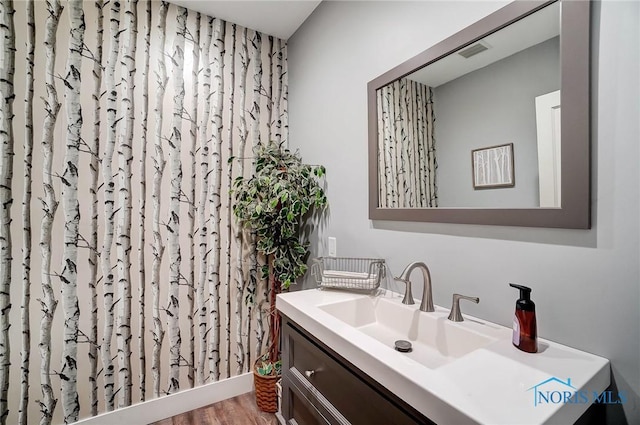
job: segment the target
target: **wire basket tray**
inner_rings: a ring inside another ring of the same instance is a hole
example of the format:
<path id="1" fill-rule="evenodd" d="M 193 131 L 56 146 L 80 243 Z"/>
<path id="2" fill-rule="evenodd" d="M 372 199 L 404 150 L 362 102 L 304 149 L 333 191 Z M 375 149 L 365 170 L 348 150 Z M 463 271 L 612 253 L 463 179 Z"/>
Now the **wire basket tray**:
<path id="1" fill-rule="evenodd" d="M 313 259 L 312 270 L 312 275 L 319 286 L 323 288 L 345 289 L 356 290 L 375 290 L 379 288 L 381 280 L 385 277 L 385 263 L 384 259 L 362 258 L 332 257 L 321 257 Z"/>

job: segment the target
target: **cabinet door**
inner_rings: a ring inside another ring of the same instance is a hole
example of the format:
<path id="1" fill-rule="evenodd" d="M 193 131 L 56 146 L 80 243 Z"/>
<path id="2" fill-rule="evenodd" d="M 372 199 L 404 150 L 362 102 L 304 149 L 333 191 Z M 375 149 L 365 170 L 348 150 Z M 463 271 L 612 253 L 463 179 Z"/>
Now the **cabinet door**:
<path id="1" fill-rule="evenodd" d="M 318 399 L 318 395 L 328 403 L 327 409 L 329 418 L 336 419 L 336 423 L 411 425 L 432 423 L 425 418 L 414 415 L 403 409 L 400 403 L 396 403 L 389 394 L 384 394 L 359 377 L 354 370 L 345 366 L 338 357 L 309 339 L 290 322 L 285 322 L 284 330 L 283 371 L 286 377 L 302 391 L 306 391 L 307 399 L 313 402 Z"/>

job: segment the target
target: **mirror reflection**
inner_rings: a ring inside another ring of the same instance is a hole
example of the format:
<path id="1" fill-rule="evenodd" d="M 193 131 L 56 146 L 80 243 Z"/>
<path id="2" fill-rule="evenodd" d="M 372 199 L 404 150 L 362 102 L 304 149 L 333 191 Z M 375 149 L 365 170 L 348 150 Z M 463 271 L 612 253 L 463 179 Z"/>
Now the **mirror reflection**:
<path id="1" fill-rule="evenodd" d="M 559 3 L 554 3 L 455 52 L 377 90 L 378 168 L 378 206 L 382 208 L 428 208 L 432 207 L 517 208 L 560 207 L 560 52 L 559 45 L 560 23 Z M 495 149 L 505 145 L 511 147 L 510 156 L 503 155 L 505 149 Z"/>

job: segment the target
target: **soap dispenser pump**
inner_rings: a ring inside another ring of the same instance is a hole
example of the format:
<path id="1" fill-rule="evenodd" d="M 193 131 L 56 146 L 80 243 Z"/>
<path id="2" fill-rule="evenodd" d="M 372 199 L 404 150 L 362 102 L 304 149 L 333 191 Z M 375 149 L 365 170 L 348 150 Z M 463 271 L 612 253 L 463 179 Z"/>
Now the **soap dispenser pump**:
<path id="1" fill-rule="evenodd" d="M 513 325 L 513 336 L 512 341 L 514 346 L 523 351 L 530 353 L 537 353 L 537 328 L 535 308 L 535 304 L 530 298 L 531 288 L 521 285 L 510 283 L 510 286 L 519 290 L 520 294 L 519 298 L 516 303 L 516 307 Z"/>

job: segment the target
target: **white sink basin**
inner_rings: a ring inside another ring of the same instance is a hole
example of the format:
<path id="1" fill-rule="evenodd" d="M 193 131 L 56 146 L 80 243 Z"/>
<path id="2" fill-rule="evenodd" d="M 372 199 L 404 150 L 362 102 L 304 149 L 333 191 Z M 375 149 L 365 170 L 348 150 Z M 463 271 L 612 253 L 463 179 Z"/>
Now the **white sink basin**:
<path id="1" fill-rule="evenodd" d="M 477 349 L 484 347 L 497 339 L 463 327 L 463 325 L 448 320 L 445 310 L 439 309 L 432 313 L 420 312 L 416 305 L 404 305 L 393 299 L 378 297 L 364 297 L 317 306 L 322 310 L 384 344 L 390 349 L 394 349 L 395 341 L 404 340 L 411 342 L 412 350 L 404 355 L 431 369 L 435 369 Z"/>
<path id="2" fill-rule="evenodd" d="M 564 382 L 568 377 L 576 390 L 589 394 L 600 394 L 610 385 L 609 363 L 606 359 L 540 338 L 538 354 L 523 353 L 512 345 L 510 328 L 464 314 L 465 321 L 458 323 L 447 320 L 449 310 L 435 306 L 436 312 L 420 312 L 418 305 L 402 305 L 400 294 L 380 289 L 375 296 L 337 291 L 314 289 L 280 294 L 276 297 L 278 310 L 363 372 L 436 423 L 512 424 L 515 416 L 523 424 L 573 423 L 587 410 L 588 404 L 570 403 L 550 403 L 536 406 L 531 388 L 554 377 Z M 394 342 L 400 339 L 411 341 L 413 352 L 403 353 L 394 350 Z"/>

